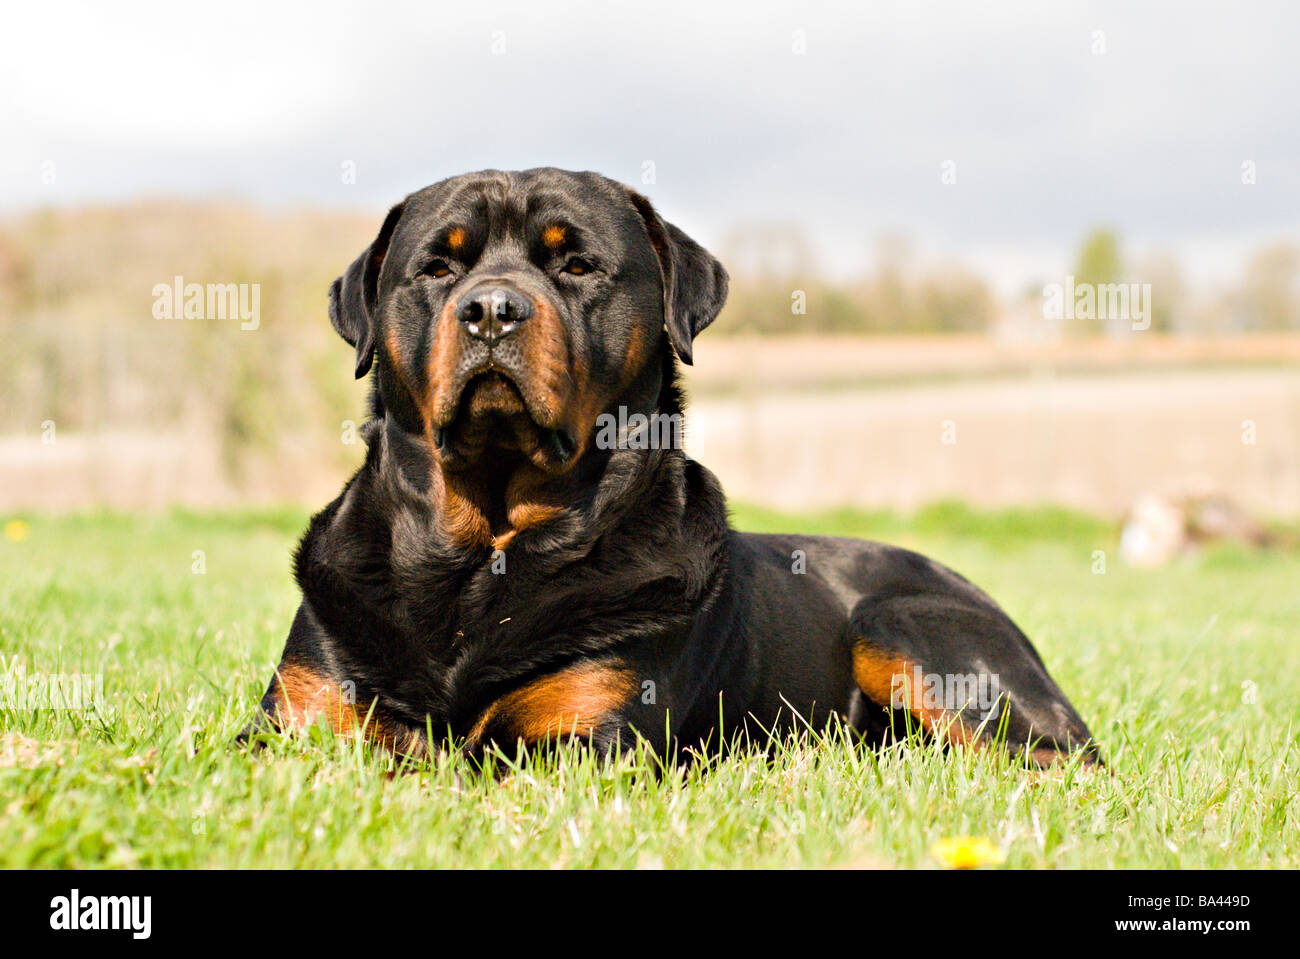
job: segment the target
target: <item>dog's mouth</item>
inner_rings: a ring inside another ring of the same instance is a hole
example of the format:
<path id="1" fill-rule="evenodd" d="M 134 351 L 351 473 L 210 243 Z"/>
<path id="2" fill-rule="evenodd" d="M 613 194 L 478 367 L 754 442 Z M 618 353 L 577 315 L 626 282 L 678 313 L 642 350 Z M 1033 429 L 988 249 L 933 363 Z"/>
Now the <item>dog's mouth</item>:
<path id="1" fill-rule="evenodd" d="M 573 436 L 565 428 L 549 428 L 538 423 L 520 389 L 513 379 L 498 370 L 492 369 L 476 374 L 468 380 L 459 398 L 453 418 L 444 426 L 435 431 L 435 440 L 444 465 L 454 469 L 471 467 L 482 459 L 485 453 L 496 451 L 515 452 L 543 470 L 550 472 L 562 470 L 572 458 L 577 445 Z"/>

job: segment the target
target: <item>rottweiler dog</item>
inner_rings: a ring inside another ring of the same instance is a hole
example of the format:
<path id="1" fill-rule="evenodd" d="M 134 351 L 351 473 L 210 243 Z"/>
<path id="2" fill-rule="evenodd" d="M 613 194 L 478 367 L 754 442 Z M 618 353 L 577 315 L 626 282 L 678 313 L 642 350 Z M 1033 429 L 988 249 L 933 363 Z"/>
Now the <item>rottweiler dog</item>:
<path id="1" fill-rule="evenodd" d="M 1020 629 L 990 598 L 956 573 L 912 551 L 842 537 L 740 534 L 731 527 L 717 478 L 681 450 L 678 363 L 691 364 L 693 340 L 723 308 L 729 279 L 722 265 L 632 189 L 596 174 L 548 169 L 458 175 L 412 194 L 389 211 L 376 238 L 329 289 L 331 324 L 355 350 L 357 378 L 373 371 L 366 460 L 335 500 L 313 518 L 294 559 L 302 600 L 255 723 L 292 728 L 322 720 L 411 756 L 455 744 L 469 753 L 580 738 L 603 750 L 627 750 L 642 737 L 664 756 L 709 755 L 735 744 L 842 722 L 875 743 L 911 728 L 924 738 L 1011 750 L 1041 764 L 1076 751 L 1096 760 L 1091 734 Z"/>

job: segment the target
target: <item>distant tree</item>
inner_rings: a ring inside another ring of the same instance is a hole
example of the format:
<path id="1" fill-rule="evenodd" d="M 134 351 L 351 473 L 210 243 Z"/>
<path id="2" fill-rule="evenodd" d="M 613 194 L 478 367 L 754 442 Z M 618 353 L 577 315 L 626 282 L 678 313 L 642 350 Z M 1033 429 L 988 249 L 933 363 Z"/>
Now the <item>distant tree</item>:
<path id="1" fill-rule="evenodd" d="M 996 299 L 979 276 L 954 264 L 931 272 L 921 278 L 917 285 L 917 332 L 953 333 L 958 332 L 982 332 L 991 328 L 998 314 Z"/>
<path id="2" fill-rule="evenodd" d="M 917 325 L 909 280 L 912 251 L 911 242 L 902 233 L 890 232 L 878 237 L 875 244 L 876 266 L 872 287 L 870 312 L 874 328 L 884 332 L 914 332 Z"/>
<path id="3" fill-rule="evenodd" d="M 1134 282 L 1151 284 L 1151 329 L 1160 332 L 1192 332 L 1193 320 L 1189 313 L 1187 288 L 1179 260 L 1170 253 L 1159 252 L 1151 255 L 1141 262 L 1134 270 Z"/>
<path id="4" fill-rule="evenodd" d="M 1076 283 L 1084 283 L 1103 284 L 1120 282 L 1123 266 L 1118 237 L 1113 230 L 1106 228 L 1098 228 L 1089 233 L 1085 238 L 1078 255 L 1074 273 Z"/>
<path id="5" fill-rule="evenodd" d="M 1095 289 L 1104 285 L 1122 282 L 1123 264 L 1118 235 L 1110 228 L 1096 228 L 1085 237 L 1080 249 L 1074 270 L 1075 287 L 1088 283 Z M 1081 331 L 1094 333 L 1104 331 L 1107 325 L 1104 319 L 1075 321 Z"/>
<path id="6" fill-rule="evenodd" d="M 1300 328 L 1300 250 L 1288 244 L 1278 244 L 1258 251 L 1249 259 L 1242 288 L 1234 298 L 1236 307 L 1234 311 L 1237 328 L 1249 330 L 1276 330 Z"/>

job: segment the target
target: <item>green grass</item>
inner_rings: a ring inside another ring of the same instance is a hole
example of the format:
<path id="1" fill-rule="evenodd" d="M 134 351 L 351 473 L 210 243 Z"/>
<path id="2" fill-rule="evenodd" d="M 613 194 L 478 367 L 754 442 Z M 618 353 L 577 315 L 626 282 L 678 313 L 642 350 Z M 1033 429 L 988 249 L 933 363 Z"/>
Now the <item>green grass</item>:
<path id="1" fill-rule="evenodd" d="M 11 867 L 408 866 L 933 866 L 935 841 L 961 835 L 984 836 L 1001 849 L 1009 867 L 1297 867 L 1297 850 L 1300 555 L 1217 548 L 1153 572 L 1128 569 L 1118 560 L 1113 526 L 1057 509 L 984 513 L 945 503 L 912 516 L 842 512 L 795 518 L 738 508 L 737 523 L 747 529 L 801 529 L 881 538 L 925 551 L 960 570 L 995 595 L 1033 638 L 1055 676 L 1105 745 L 1111 769 L 1032 772 L 989 754 L 915 747 L 876 752 L 831 738 L 766 759 L 749 755 L 659 779 L 645 755 L 610 764 L 575 748 L 545 761 L 502 756 L 499 782 L 451 760 L 394 775 L 389 758 L 327 734 L 276 742 L 254 755 L 230 747 L 270 675 L 297 601 L 288 555 L 307 514 L 299 511 L 26 517 L 30 534 L 19 542 L 0 536 L 0 674 L 101 673 L 109 715 L 69 711 L 0 710 L 0 865 Z M 1107 572 L 1095 575 L 1093 550 L 1106 550 Z M 206 573 L 193 573 L 195 550 L 203 550 Z"/>

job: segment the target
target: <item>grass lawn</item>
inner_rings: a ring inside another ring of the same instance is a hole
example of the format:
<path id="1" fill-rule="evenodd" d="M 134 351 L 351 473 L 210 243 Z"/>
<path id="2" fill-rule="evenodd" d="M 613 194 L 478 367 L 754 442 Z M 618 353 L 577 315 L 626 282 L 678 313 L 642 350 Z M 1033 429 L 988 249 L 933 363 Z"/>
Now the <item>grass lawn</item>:
<path id="1" fill-rule="evenodd" d="M 502 756 L 503 780 L 479 778 L 453 759 L 394 776 L 389 758 L 328 734 L 282 741 L 255 755 L 231 747 L 277 660 L 297 599 L 288 556 L 308 514 L 298 511 L 134 515 L 26 516 L 0 537 L 0 675 L 102 674 L 105 712 L 0 709 L 0 864 L 7 867 L 702 866 L 936 866 L 936 844 L 961 835 L 987 839 L 995 849 L 987 858 L 1011 867 L 1300 867 L 1300 723 L 1300 553 L 1253 554 L 1222 546 L 1151 572 L 1123 567 L 1113 526 L 1057 510 L 978 513 L 950 504 L 907 516 L 845 512 L 795 518 L 737 508 L 741 528 L 833 532 L 887 540 L 920 549 L 957 568 L 996 597 L 1034 640 L 1052 672 L 1104 745 L 1111 769 L 1031 772 L 992 755 L 902 747 L 879 752 L 831 739 L 785 751 L 771 762 L 756 755 L 657 779 L 646 756 L 606 764 L 576 749 L 544 763 Z M 1106 551 L 1106 573 L 1094 573 L 1094 550 Z"/>

